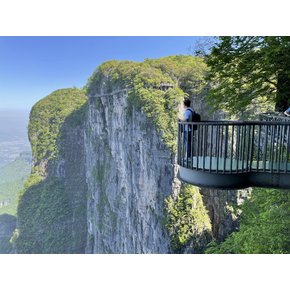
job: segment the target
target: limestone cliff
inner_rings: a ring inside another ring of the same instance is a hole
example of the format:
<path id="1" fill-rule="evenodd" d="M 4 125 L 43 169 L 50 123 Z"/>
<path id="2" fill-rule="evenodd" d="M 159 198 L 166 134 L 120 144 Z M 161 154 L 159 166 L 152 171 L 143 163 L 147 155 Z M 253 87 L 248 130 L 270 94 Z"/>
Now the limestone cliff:
<path id="1" fill-rule="evenodd" d="M 88 203 L 88 240 L 87 253 L 167 253 L 171 251 L 171 237 L 167 227 L 167 216 L 165 199 L 170 196 L 178 196 L 181 185 L 176 176 L 175 156 L 178 106 L 182 101 L 184 93 L 179 87 L 177 76 L 180 76 L 180 70 L 177 66 L 178 62 L 188 60 L 191 65 L 199 67 L 200 63 L 191 57 L 180 58 L 176 57 L 141 63 L 119 62 L 109 62 L 102 65 L 91 78 L 88 85 L 89 111 L 86 133 L 86 167 L 89 196 Z M 189 71 L 182 76 L 188 81 Z M 184 69 L 189 69 L 189 63 Z"/>
<path id="2" fill-rule="evenodd" d="M 134 108 L 128 114 L 128 91 L 115 92 L 107 95 L 90 96 L 88 122 L 86 132 L 86 169 L 89 194 L 88 205 L 89 243 L 86 252 L 101 253 L 168 253 L 169 238 L 164 227 L 164 198 L 173 192 L 174 177 L 173 154 L 164 145 L 152 123 L 139 111 Z"/>
<path id="3" fill-rule="evenodd" d="M 238 230 L 239 226 L 239 217 L 241 213 L 240 209 L 236 209 L 236 205 L 240 205 L 251 195 L 251 189 L 235 190 L 225 190 L 211 189 L 201 188 L 200 193 L 202 194 L 204 203 L 208 211 L 209 216 L 211 221 L 212 229 L 212 235 L 216 241 L 220 242 L 224 240 L 231 232 Z"/>

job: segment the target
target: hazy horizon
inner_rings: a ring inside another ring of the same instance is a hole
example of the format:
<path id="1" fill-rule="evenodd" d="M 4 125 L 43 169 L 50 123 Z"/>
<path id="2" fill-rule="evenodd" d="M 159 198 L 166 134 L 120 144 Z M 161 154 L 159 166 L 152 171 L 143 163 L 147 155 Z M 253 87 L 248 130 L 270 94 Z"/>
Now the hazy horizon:
<path id="1" fill-rule="evenodd" d="M 28 138 L 28 134 L 29 110 L 11 109 L 5 109 L 7 110 L 0 109 L 0 168 L 7 164 L 15 160 L 19 155 L 22 152 L 31 150 L 30 145 Z"/>

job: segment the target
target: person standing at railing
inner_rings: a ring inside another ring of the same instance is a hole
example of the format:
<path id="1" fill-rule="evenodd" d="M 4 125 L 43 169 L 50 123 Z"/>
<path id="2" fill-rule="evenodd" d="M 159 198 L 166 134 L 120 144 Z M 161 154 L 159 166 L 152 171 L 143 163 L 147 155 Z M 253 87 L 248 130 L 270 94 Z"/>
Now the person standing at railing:
<path id="1" fill-rule="evenodd" d="M 184 146 L 187 146 L 187 158 L 191 158 L 193 132 L 192 128 L 193 129 L 191 124 L 187 124 L 189 125 L 184 125 Z M 191 102 L 190 99 L 185 99 L 184 102 L 185 111 L 184 112 L 184 120 L 182 121 L 188 122 L 192 122 L 192 118 L 193 112 L 194 112 L 190 106 L 191 106 Z"/>

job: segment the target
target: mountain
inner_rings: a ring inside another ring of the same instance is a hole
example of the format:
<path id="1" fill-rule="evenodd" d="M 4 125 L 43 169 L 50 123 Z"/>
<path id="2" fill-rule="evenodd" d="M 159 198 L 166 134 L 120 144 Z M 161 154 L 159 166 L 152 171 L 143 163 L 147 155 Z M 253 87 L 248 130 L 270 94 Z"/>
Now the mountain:
<path id="1" fill-rule="evenodd" d="M 202 252 L 207 243 L 213 238 L 221 240 L 236 228 L 237 216 L 227 210 L 229 200 L 234 206 L 238 201 L 239 195 L 234 191 L 220 191 L 220 200 L 215 198 L 217 193 L 209 191 L 202 197 L 198 188 L 181 184 L 177 177 L 176 155 L 177 119 L 180 113 L 183 97 L 187 94 L 191 96 L 197 110 L 204 118 L 209 113 L 203 98 L 206 84 L 204 80 L 206 69 L 202 59 L 189 56 L 174 56 L 153 60 L 148 59 L 141 63 L 126 61 L 110 61 L 101 65 L 90 78 L 84 90 L 74 89 L 62 89 L 54 92 L 34 105 L 30 115 L 29 134 L 33 155 L 33 164 L 32 173 L 19 200 L 17 229 L 18 235 L 14 241 L 17 253 L 145 253 Z M 191 224 L 184 224 L 184 220 L 190 220 Z"/>

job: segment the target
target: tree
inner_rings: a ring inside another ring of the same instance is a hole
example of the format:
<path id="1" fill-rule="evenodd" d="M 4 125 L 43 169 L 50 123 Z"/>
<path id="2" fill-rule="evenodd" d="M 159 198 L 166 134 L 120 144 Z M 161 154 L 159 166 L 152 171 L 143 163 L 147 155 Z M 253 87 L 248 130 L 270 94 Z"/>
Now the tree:
<path id="1" fill-rule="evenodd" d="M 166 225 L 169 231 L 171 243 L 171 248 L 174 253 L 183 253 L 187 251 L 198 253 L 203 251 L 206 244 L 212 239 L 211 230 L 211 223 L 206 209 L 203 204 L 202 197 L 197 187 L 185 184 L 181 188 L 181 190 L 177 197 L 170 196 L 165 200 L 166 204 L 167 220 Z"/>
<path id="2" fill-rule="evenodd" d="M 242 212 L 239 231 L 232 233 L 222 244 L 210 243 L 206 253 L 237 253 L 241 254 L 245 253 L 262 254 L 275 254 L 290 253 L 290 205 L 289 190 L 253 188 L 252 197 L 246 201 L 241 207 Z"/>
<path id="3" fill-rule="evenodd" d="M 272 37 L 250 36 L 240 36 L 236 37 L 219 37 L 209 54 L 205 58 L 206 62 L 209 67 L 208 79 L 212 82 L 212 88 L 208 96 L 211 104 L 216 108 L 225 108 L 235 113 L 247 106 L 260 97 L 263 97 L 274 102 L 276 111 L 282 111 L 286 109 L 289 104 L 290 94 L 290 37 L 270 36 Z"/>

